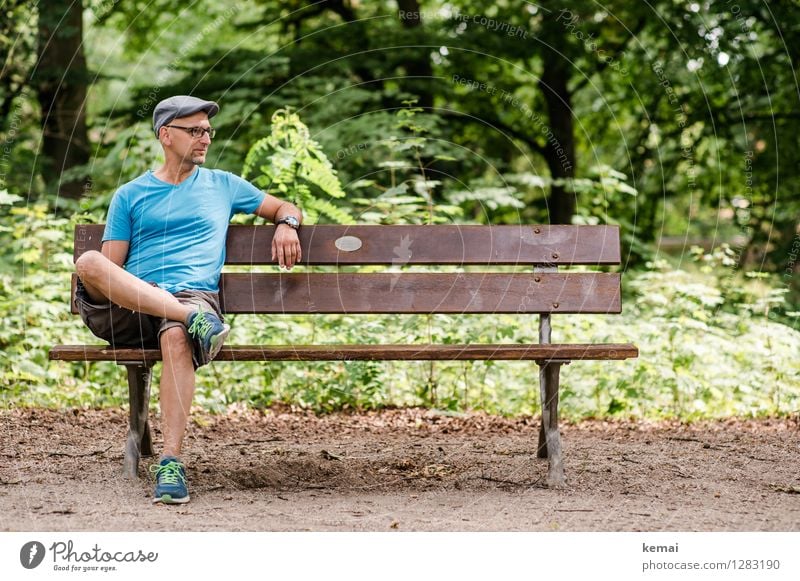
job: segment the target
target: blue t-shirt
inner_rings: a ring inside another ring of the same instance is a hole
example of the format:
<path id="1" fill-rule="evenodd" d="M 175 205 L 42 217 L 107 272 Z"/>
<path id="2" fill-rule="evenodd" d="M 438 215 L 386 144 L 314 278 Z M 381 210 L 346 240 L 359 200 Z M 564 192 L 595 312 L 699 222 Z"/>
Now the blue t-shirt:
<path id="1" fill-rule="evenodd" d="M 146 282 L 152 282 L 171 293 L 189 289 L 194 290 L 217 291 L 221 269 L 224 263 L 227 230 L 231 217 L 236 213 L 254 213 L 266 195 L 247 181 L 229 172 L 199 168 L 177 186 L 160 180 L 150 171 L 119 188 L 113 196 L 102 241 L 123 240 L 129 242 L 129 252 L 123 268 Z"/>

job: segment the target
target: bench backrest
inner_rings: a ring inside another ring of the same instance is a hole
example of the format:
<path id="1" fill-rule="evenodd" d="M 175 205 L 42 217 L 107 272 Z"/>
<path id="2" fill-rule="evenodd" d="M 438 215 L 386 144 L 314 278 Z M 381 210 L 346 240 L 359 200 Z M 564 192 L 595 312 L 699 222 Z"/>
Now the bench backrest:
<path id="1" fill-rule="evenodd" d="M 301 227 L 302 265 L 348 266 L 379 265 L 390 267 L 389 272 L 349 272 L 346 268 L 337 272 L 223 273 L 220 283 L 221 304 L 225 313 L 621 313 L 620 274 L 593 272 L 557 272 L 557 267 L 575 265 L 612 265 L 620 263 L 619 229 L 614 226 L 527 225 L 513 226 L 460 226 L 456 225 L 360 226 L 321 225 Z M 275 226 L 230 226 L 227 240 L 226 265 L 271 265 L 271 243 Z M 530 272 L 406 272 L 399 268 L 414 265 L 498 266 L 503 265 L 531 266 Z M 89 250 L 100 250 L 104 225 L 77 225 L 75 233 L 74 258 Z M 75 280 L 73 276 L 73 313 Z"/>

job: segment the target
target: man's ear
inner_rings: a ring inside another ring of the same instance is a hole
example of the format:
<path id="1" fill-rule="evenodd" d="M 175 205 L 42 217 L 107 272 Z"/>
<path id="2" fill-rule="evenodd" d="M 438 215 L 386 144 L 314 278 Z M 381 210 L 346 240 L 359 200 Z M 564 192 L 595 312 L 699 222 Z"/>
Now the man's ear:
<path id="1" fill-rule="evenodd" d="M 162 126 L 159 130 L 159 140 L 162 145 L 171 145 L 171 137 L 168 130 L 167 126 Z"/>

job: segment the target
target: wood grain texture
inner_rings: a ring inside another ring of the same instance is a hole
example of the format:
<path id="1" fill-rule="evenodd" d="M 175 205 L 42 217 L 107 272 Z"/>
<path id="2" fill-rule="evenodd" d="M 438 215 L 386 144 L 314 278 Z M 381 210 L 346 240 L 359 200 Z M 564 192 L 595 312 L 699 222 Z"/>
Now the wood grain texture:
<path id="1" fill-rule="evenodd" d="M 220 302 L 223 313 L 232 314 L 335 314 L 389 314 L 472 313 L 476 314 L 575 313 L 615 314 L 621 312 L 620 275 L 615 273 L 340 273 L 272 274 L 224 273 L 220 281 Z M 78 313 L 75 297 L 77 274 L 72 274 L 70 308 L 73 315 Z"/>
<path id="2" fill-rule="evenodd" d="M 408 345 L 277 345 L 225 346 L 214 361 L 312 361 L 357 360 L 521 360 L 545 361 L 555 359 L 562 360 L 621 360 L 638 357 L 638 348 L 631 344 L 518 344 L 440 345 L 414 344 Z M 154 363 L 161 360 L 161 352 L 157 349 L 119 348 L 113 349 L 108 346 L 60 345 L 54 347 L 49 354 L 50 360 L 75 361 L 105 361 Z"/>
<path id="3" fill-rule="evenodd" d="M 620 291 L 620 275 L 615 273 L 536 274 L 532 273 L 383 273 L 371 274 L 349 273 L 310 273 L 306 274 L 225 274 L 221 281 L 221 303 L 224 313 L 345 313 L 354 314 L 377 313 L 389 314 L 470 313 L 616 313 L 621 312 Z"/>
<path id="4" fill-rule="evenodd" d="M 299 232 L 303 256 L 302 265 L 429 265 L 438 264 L 461 265 L 511 265 L 540 264 L 571 265 L 575 264 L 608 265 L 620 263 L 619 227 L 614 226 L 524 225 L 352 225 L 302 226 Z M 244 265 L 273 264 L 270 254 L 274 225 L 247 226 L 231 225 L 228 232 L 226 263 Z M 89 250 L 100 250 L 104 225 L 77 225 L 75 231 L 74 258 Z M 362 244 L 359 249 L 351 252 L 343 251 L 336 247 L 336 240 L 344 236 L 359 238 Z"/>

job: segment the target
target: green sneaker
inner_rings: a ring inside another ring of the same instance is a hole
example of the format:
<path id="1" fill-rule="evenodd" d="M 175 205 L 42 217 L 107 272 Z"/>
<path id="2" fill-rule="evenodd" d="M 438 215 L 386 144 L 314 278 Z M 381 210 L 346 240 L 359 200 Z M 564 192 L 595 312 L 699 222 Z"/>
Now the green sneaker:
<path id="1" fill-rule="evenodd" d="M 184 464 L 180 463 L 176 457 L 170 456 L 166 456 L 161 459 L 159 463 L 150 467 L 150 472 L 154 474 L 156 478 L 156 484 L 153 503 L 161 502 L 165 504 L 181 504 L 189 502 L 190 498 L 185 473 L 185 468 Z"/>
<path id="2" fill-rule="evenodd" d="M 225 339 L 228 335 L 230 331 L 229 325 L 223 323 L 215 313 L 211 312 L 205 312 L 201 309 L 190 315 L 187 321 L 187 326 L 189 334 L 199 341 L 209 361 L 213 359 L 219 352 L 223 345 Z"/>

